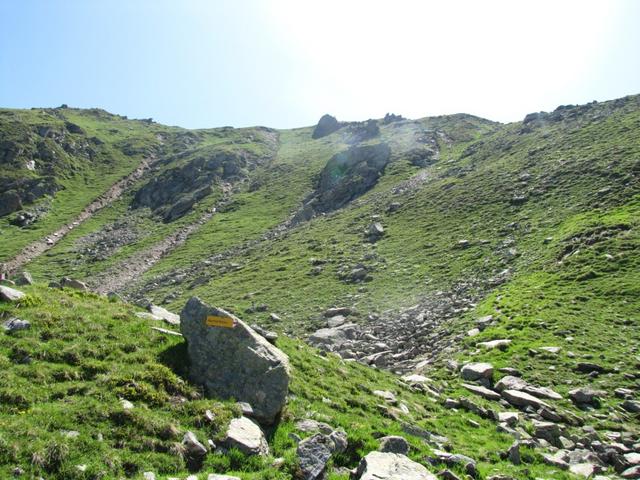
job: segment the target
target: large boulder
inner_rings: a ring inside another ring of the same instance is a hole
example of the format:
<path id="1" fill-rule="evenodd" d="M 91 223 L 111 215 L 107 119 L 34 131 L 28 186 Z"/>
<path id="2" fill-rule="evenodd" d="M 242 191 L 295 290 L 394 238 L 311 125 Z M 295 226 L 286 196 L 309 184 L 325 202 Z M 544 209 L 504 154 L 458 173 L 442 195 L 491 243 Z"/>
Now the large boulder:
<path id="1" fill-rule="evenodd" d="M 384 452 L 370 452 L 361 460 L 354 478 L 358 480 L 437 480 L 437 477 L 431 473 L 422 465 L 409 459 L 406 455 Z"/>
<path id="2" fill-rule="evenodd" d="M 312 134 L 312 138 L 315 139 L 321 138 L 330 134 L 334 132 L 340 128 L 340 124 L 335 117 L 328 114 L 326 114 L 321 117 Z"/>
<path id="3" fill-rule="evenodd" d="M 255 418 L 262 423 L 269 424 L 274 422 L 285 404 L 290 377 L 290 369 L 288 357 L 238 318 L 223 310 L 206 304 L 196 297 L 192 297 L 187 303 L 181 313 L 180 329 L 187 342 L 191 377 L 194 382 L 204 385 L 207 394 L 215 397 L 230 398 L 249 403 L 253 409 Z"/>

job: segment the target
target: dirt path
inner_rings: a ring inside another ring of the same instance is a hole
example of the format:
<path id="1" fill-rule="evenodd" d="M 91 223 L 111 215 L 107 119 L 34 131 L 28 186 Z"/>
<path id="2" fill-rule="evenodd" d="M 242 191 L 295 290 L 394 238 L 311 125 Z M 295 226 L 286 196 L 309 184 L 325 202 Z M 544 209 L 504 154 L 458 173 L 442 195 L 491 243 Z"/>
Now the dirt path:
<path id="1" fill-rule="evenodd" d="M 103 194 L 97 198 L 84 208 L 81 213 L 70 222 L 66 224 L 51 234 L 26 246 L 19 254 L 12 259 L 4 263 L 5 272 L 14 273 L 20 268 L 53 247 L 57 243 L 65 237 L 71 230 L 90 218 L 98 211 L 105 207 L 110 205 L 120 197 L 126 189 L 140 179 L 143 175 L 158 159 L 154 156 L 147 158 L 143 158 L 141 162 L 135 170 L 125 177 L 115 183 Z"/>
<path id="2" fill-rule="evenodd" d="M 131 257 L 125 259 L 117 265 L 106 270 L 87 280 L 92 289 L 98 293 L 105 294 L 112 292 L 122 293 L 129 284 L 140 279 L 141 275 L 148 270 L 163 257 L 185 242 L 189 236 L 210 220 L 216 214 L 217 208 L 213 207 L 202 215 L 199 220 L 181 228 L 145 250 L 136 253 Z M 228 201 L 231 191 L 231 185 L 223 185 L 224 196 L 217 205 L 218 207 Z"/>

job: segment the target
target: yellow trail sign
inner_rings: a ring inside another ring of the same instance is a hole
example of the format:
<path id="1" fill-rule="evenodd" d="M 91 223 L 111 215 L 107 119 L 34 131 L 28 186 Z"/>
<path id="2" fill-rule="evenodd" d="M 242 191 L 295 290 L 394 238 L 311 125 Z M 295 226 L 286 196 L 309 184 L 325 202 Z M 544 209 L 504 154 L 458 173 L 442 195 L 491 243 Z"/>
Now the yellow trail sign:
<path id="1" fill-rule="evenodd" d="M 211 315 L 207 317 L 205 322 L 207 326 L 219 327 L 228 328 L 233 328 L 236 326 L 235 322 L 233 318 L 229 317 L 217 316 Z"/>

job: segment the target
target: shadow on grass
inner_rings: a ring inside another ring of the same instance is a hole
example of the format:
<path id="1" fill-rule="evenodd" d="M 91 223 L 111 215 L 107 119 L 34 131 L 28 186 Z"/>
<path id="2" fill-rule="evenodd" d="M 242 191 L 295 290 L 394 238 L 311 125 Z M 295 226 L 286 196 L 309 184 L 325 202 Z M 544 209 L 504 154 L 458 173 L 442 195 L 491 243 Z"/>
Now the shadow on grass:
<path id="1" fill-rule="evenodd" d="M 182 342 L 175 345 L 171 346 L 159 353 L 159 361 L 173 371 L 177 375 L 186 380 L 189 378 L 189 369 L 190 363 L 187 351 L 187 346 L 186 342 Z"/>

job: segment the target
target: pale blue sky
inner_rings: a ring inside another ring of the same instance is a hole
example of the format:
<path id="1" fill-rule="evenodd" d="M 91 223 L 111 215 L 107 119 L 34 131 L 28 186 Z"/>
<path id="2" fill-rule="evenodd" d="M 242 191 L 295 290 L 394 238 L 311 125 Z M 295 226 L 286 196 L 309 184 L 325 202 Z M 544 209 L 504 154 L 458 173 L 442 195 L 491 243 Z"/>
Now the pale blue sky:
<path id="1" fill-rule="evenodd" d="M 283 128 L 314 124 L 323 113 L 332 113 L 340 119 L 359 120 L 395 112 L 411 118 L 449 113 L 466 112 L 501 121 L 521 120 L 527 112 L 554 109 L 557 105 L 610 99 L 640 92 L 640 0 L 445 1 L 307 0 L 174 0 L 0 0 L 0 107 L 58 106 L 99 107 L 134 118 L 152 117 L 162 123 L 191 127 L 264 125 Z"/>

